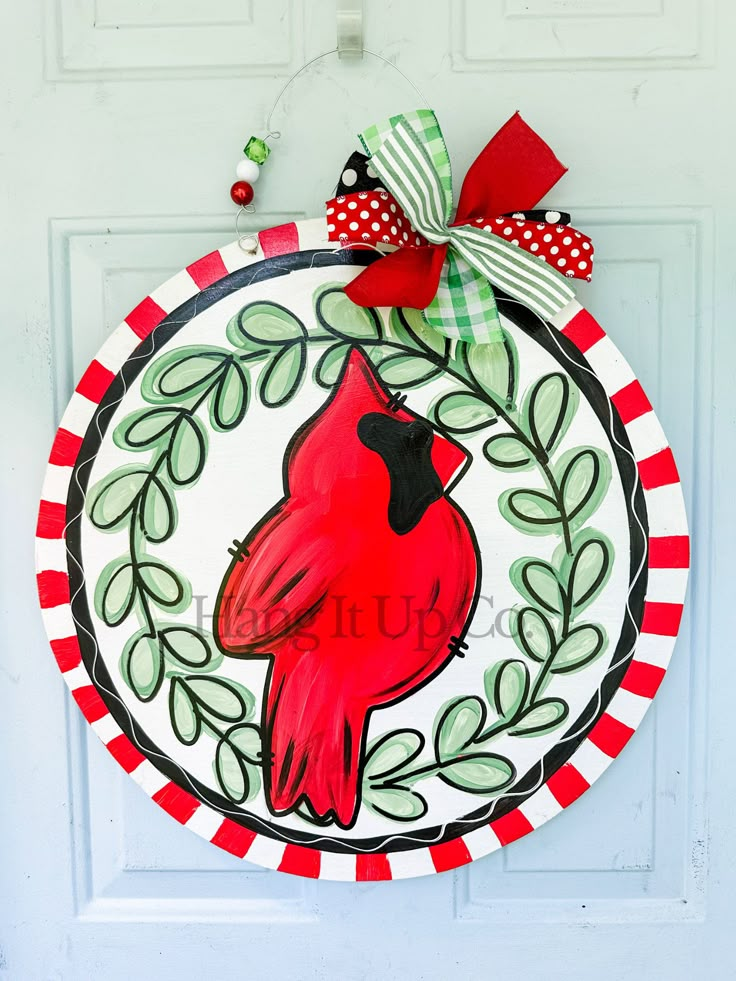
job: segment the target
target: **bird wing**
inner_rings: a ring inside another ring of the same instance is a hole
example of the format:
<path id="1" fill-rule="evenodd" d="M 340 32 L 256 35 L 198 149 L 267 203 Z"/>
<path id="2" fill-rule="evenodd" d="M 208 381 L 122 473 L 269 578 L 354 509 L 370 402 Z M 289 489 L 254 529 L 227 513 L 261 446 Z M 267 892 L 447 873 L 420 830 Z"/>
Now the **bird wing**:
<path id="1" fill-rule="evenodd" d="M 303 627 L 322 606 L 330 586 L 341 565 L 339 550 L 308 508 L 292 509 L 287 500 L 240 547 L 223 582 L 215 620 L 215 629 L 221 646 L 231 653 L 267 652 Z"/>

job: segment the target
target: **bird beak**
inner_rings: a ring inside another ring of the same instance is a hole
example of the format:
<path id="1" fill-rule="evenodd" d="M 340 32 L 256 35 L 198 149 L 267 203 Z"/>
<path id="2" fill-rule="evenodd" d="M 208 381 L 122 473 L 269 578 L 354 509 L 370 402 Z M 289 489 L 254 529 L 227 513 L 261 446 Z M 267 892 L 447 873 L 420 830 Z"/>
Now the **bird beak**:
<path id="1" fill-rule="evenodd" d="M 456 484 L 470 464 L 471 459 L 469 453 L 457 442 L 435 431 L 431 454 L 432 464 L 439 477 L 444 489 L 448 491 Z"/>

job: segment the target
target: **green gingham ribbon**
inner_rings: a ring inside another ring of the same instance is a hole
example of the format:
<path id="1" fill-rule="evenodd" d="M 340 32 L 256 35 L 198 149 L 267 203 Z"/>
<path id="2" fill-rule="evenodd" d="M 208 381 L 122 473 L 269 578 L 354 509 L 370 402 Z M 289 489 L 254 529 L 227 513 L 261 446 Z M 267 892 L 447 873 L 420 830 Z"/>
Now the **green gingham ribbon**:
<path id="1" fill-rule="evenodd" d="M 543 261 L 477 225 L 449 226 L 453 205 L 450 160 L 436 117 L 430 109 L 392 117 L 384 123 L 372 126 L 360 134 L 361 141 L 385 187 L 395 198 L 416 230 L 432 245 L 448 244 L 448 250 L 441 272 L 437 294 L 424 313 L 429 324 L 447 337 L 478 343 L 501 339 L 503 335 L 492 284 L 547 319 L 560 312 L 575 295 L 565 278 Z"/>

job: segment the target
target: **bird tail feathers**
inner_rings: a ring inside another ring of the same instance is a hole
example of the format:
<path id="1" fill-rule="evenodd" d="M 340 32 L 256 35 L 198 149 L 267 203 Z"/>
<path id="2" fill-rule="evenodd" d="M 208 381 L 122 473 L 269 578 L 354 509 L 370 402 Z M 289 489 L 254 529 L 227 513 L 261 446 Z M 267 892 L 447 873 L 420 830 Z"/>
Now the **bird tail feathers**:
<path id="1" fill-rule="evenodd" d="M 270 742 L 271 763 L 267 789 L 273 813 L 290 812 L 302 803 L 321 824 L 335 822 L 344 828 L 352 825 L 358 808 L 358 772 L 361 742 L 366 713 L 365 709 L 348 708 L 341 700 L 332 679 L 308 663 L 310 657 L 306 654 L 288 664 L 285 656 L 276 657 L 269 692 L 267 715 L 267 738 Z"/>

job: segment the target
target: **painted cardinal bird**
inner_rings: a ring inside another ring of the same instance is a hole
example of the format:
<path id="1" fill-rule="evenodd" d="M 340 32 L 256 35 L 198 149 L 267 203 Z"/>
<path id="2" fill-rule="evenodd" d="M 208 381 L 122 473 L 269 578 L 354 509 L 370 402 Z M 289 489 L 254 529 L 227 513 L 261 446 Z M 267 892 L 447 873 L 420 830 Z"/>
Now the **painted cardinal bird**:
<path id="1" fill-rule="evenodd" d="M 215 624 L 216 641 L 227 655 L 271 658 L 263 720 L 264 778 L 266 796 L 273 814 L 289 813 L 303 802 L 318 823 L 335 823 L 346 829 L 355 823 L 359 806 L 359 773 L 370 711 L 413 694 L 464 648 L 463 635 L 476 600 L 480 561 L 474 535 L 467 519 L 446 491 L 471 460 L 458 444 L 434 432 L 427 421 L 402 407 L 401 400 L 384 390 L 361 352 L 354 348 L 327 403 L 293 436 L 284 458 L 284 497 L 236 547 L 218 597 Z"/>

